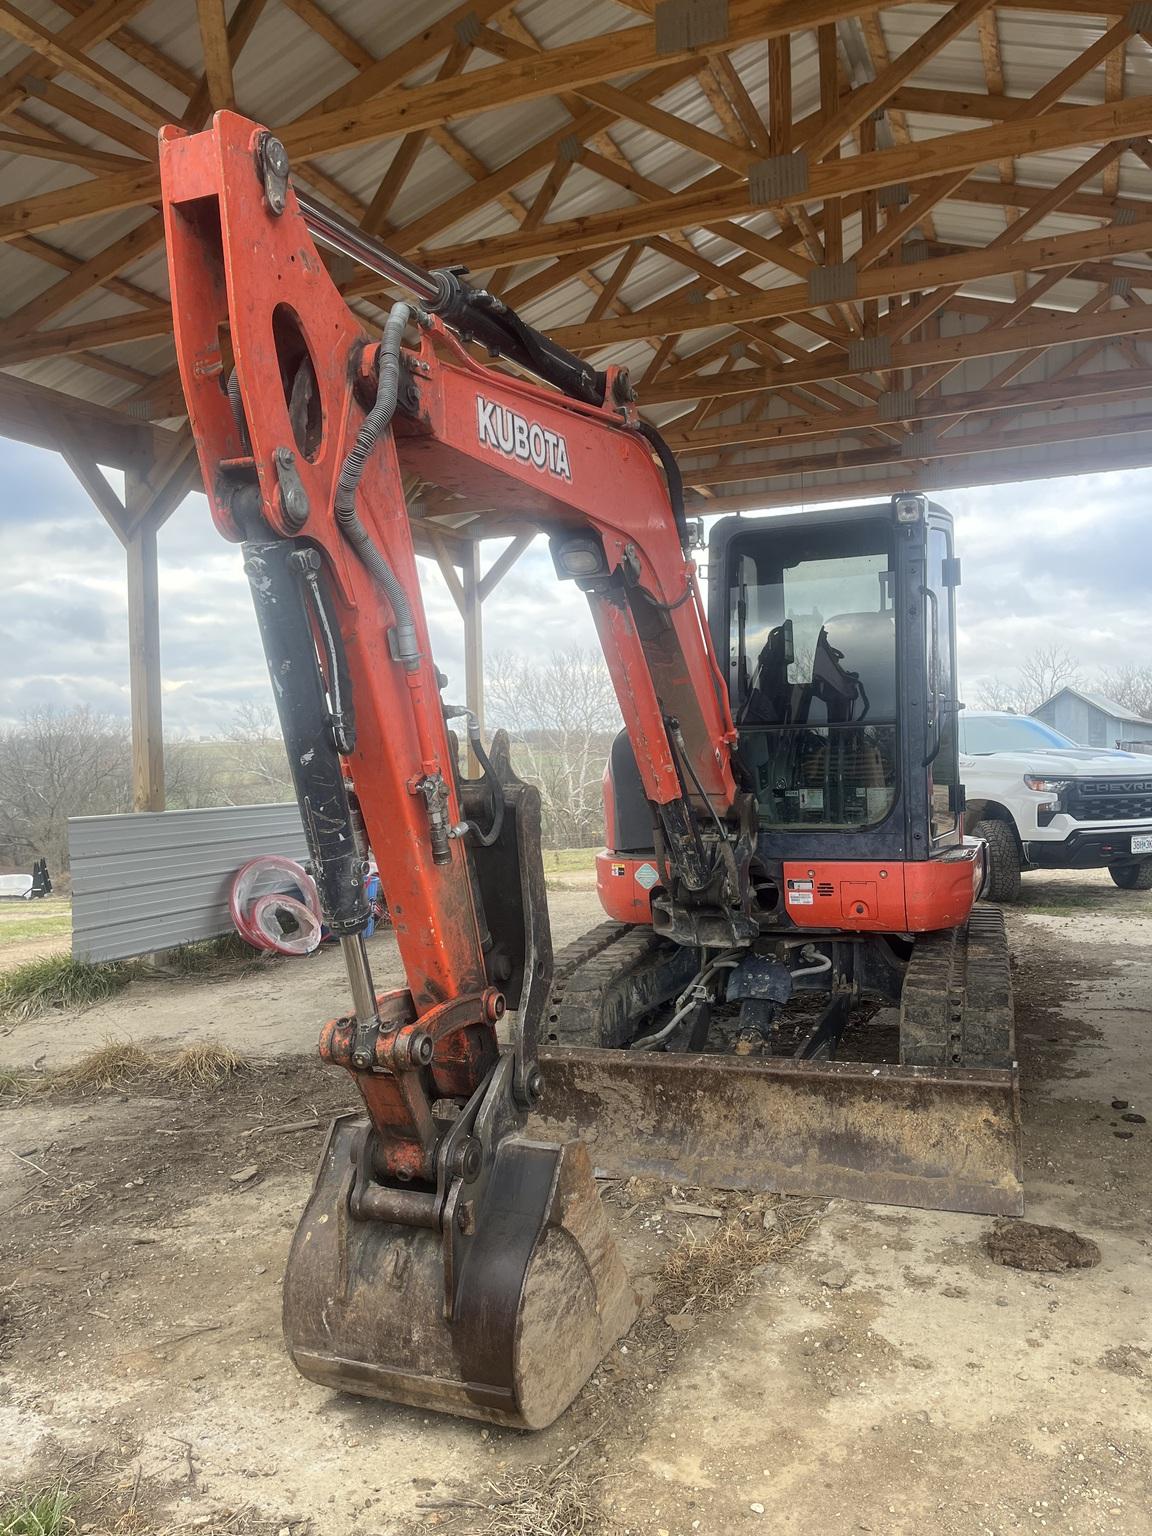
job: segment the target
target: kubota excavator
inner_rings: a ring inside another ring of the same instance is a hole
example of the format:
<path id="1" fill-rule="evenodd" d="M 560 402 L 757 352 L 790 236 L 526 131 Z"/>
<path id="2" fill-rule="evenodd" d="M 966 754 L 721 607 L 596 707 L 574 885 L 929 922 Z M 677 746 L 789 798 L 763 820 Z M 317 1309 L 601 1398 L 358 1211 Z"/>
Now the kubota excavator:
<path id="1" fill-rule="evenodd" d="M 981 874 L 981 845 L 965 838 L 956 763 L 953 599 L 958 575 L 948 516 L 917 495 L 846 513 L 721 522 L 712 532 L 705 613 L 675 460 L 639 411 L 623 369 L 594 370 L 452 271 L 427 272 L 295 192 L 283 144 L 257 124 L 223 111 L 206 133 L 162 132 L 161 167 L 177 353 L 205 486 L 220 533 L 241 544 L 321 901 L 346 960 L 353 1009 L 324 1026 L 321 1056 L 352 1074 L 365 1112 L 336 1119 L 291 1251 L 284 1287 L 285 1336 L 299 1370 L 333 1387 L 524 1428 L 551 1423 L 634 1318 L 637 1303 L 601 1210 L 593 1173 L 651 1172 L 683 1183 L 826 1194 L 1008 1214 L 1021 1209 L 1011 1011 L 1003 930 L 994 909 L 971 910 Z M 487 754 L 473 716 L 444 702 L 420 595 L 413 537 L 424 485 L 498 511 L 499 524 L 546 530 L 557 575 L 585 591 L 625 722 L 605 776 L 609 847 L 599 860 L 599 892 L 611 920 L 553 961 L 540 849 L 540 795 L 514 775 L 502 735 Z M 378 865 L 408 985 L 377 995 L 364 945 L 366 836 Z M 339 292 L 317 245 L 361 267 L 345 294 L 405 291 L 376 341 Z M 482 772 L 463 778 L 450 722 L 461 720 Z"/>

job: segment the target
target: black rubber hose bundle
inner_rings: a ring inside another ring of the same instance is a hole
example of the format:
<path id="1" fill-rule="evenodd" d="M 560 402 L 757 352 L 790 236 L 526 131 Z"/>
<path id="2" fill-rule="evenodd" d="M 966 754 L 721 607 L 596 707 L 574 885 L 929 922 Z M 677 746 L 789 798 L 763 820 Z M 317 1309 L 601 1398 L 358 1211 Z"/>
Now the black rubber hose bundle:
<path id="1" fill-rule="evenodd" d="M 356 509 L 356 494 L 367 460 L 379 439 L 389 426 L 396 409 L 400 380 L 400 351 L 404 332 L 410 317 L 410 306 L 399 301 L 392 306 L 379 347 L 378 386 L 376 399 L 360 428 L 353 446 L 343 464 L 337 485 L 334 508 L 338 524 L 370 574 L 383 588 L 396 618 L 396 654 L 408 670 L 415 670 L 420 659 L 413 614 L 407 594 L 361 521 Z"/>

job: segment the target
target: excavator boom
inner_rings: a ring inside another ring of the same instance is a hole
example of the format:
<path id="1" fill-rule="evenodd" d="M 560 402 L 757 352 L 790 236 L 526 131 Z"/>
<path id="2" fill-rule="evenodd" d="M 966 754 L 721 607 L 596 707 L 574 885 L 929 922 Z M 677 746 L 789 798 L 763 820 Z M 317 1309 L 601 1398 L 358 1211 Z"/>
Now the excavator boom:
<path id="1" fill-rule="evenodd" d="M 321 1056 L 352 1073 L 366 1113 L 335 1125 L 292 1254 L 285 1286 L 286 1335 L 300 1370 L 332 1385 L 522 1426 L 550 1422 L 634 1315 L 635 1301 L 608 1235 L 582 1143 L 529 1141 L 524 1125 L 542 1090 L 535 1040 L 552 976 L 535 790 L 516 779 L 498 746 L 489 759 L 468 711 L 444 706 L 420 594 L 410 492 L 426 483 L 498 511 L 502 529 L 547 529 L 558 574 L 586 591 L 657 824 L 669 896 L 664 923 L 705 943 L 744 943 L 754 934 L 730 750 L 735 733 L 687 546 L 674 462 L 639 420 L 624 372 L 599 374 L 450 273 L 426 274 L 296 196 L 283 146 L 257 124 L 223 111 L 207 133 L 162 132 L 161 167 L 177 353 L 207 491 L 218 530 L 242 548 L 322 903 L 347 960 L 354 1010 L 324 1027 Z M 362 935 L 368 919 L 354 803 L 378 864 L 408 985 L 377 996 Z M 418 298 L 393 304 L 381 340 L 373 340 L 334 284 L 312 237 L 367 262 L 377 284 L 399 281 Z M 462 781 L 448 719 L 463 718 L 484 777 Z M 465 338 L 552 382 L 550 387 L 476 362 Z"/>

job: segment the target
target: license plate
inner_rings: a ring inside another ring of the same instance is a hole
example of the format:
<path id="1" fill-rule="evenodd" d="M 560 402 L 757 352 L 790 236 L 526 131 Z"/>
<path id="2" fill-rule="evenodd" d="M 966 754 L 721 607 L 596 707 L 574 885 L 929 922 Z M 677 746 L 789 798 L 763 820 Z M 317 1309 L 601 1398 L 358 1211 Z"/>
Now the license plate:
<path id="1" fill-rule="evenodd" d="M 1133 835 L 1131 839 L 1131 850 L 1132 854 L 1152 853 L 1152 835 L 1148 834 L 1141 835 Z"/>

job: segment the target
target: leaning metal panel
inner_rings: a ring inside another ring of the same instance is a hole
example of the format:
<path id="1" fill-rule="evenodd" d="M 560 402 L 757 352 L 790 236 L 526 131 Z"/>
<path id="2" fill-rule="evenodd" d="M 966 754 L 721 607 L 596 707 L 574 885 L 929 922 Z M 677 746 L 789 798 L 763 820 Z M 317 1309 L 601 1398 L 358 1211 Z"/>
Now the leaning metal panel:
<path id="1" fill-rule="evenodd" d="M 73 955 L 82 960 L 109 960 L 162 950 L 232 931 L 227 899 L 233 873 L 250 858 L 265 854 L 280 854 L 303 862 L 309 856 L 298 808 L 294 803 L 74 818 L 69 820 L 69 845 L 73 890 Z"/>

